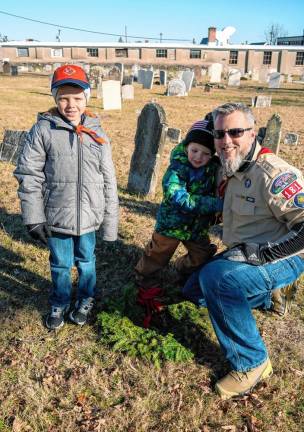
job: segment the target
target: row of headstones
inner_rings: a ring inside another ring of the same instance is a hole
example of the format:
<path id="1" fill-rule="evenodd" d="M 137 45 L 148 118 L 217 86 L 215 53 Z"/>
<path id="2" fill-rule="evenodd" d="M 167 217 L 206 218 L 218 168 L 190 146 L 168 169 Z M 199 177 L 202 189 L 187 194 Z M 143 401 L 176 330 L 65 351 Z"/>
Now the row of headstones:
<path id="1" fill-rule="evenodd" d="M 181 134 L 179 129 L 168 128 L 164 109 L 158 103 L 149 103 L 145 105 L 138 118 L 137 128 L 135 138 L 135 148 L 131 160 L 127 188 L 129 192 L 140 194 L 153 196 L 155 194 L 160 167 L 162 154 L 166 141 L 168 137 L 175 142 L 179 142 L 181 138 Z M 9 162 L 16 164 L 24 142 L 26 131 L 14 131 L 6 130 L 3 141 L 0 146 L 0 160 Z M 281 137 L 281 119 L 278 114 L 274 114 L 268 121 L 266 128 L 260 128 L 258 134 L 258 140 L 262 145 L 271 149 L 274 153 L 278 154 Z M 285 144 L 297 144 L 299 138 L 294 134 L 288 134 L 285 138 Z"/>

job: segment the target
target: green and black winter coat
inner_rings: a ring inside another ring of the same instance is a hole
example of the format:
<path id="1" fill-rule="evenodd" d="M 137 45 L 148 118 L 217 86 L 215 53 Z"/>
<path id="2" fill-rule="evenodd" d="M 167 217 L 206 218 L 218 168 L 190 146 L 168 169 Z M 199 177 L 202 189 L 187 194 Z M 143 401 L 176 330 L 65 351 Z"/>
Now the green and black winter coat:
<path id="1" fill-rule="evenodd" d="M 163 198 L 157 215 L 157 219 L 155 228 L 156 232 L 165 236 L 176 238 L 180 240 L 186 240 L 199 241 L 208 235 L 208 229 L 214 218 L 215 213 L 222 210 L 223 202 L 216 195 L 216 183 L 217 173 L 220 165 L 217 157 L 213 156 L 209 163 L 205 166 L 198 168 L 194 168 L 187 159 L 186 147 L 182 141 L 172 150 L 170 158 L 170 164 L 162 180 L 163 194 Z"/>

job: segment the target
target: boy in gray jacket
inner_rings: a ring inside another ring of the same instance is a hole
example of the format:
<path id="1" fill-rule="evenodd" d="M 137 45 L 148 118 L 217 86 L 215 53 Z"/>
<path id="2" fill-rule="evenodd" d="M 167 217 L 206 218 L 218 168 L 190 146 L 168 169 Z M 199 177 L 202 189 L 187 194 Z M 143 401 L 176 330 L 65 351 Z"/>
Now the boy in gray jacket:
<path id="1" fill-rule="evenodd" d="M 95 231 L 103 224 L 104 240 L 113 241 L 117 240 L 118 220 L 118 201 L 116 180 L 109 140 L 102 129 L 98 118 L 85 109 L 90 96 L 90 85 L 84 70 L 77 65 L 64 65 L 55 70 L 52 81 L 51 90 L 57 106 L 44 113 L 38 114 L 38 120 L 29 132 L 16 169 L 14 173 L 19 183 L 18 193 L 21 203 L 23 221 L 32 237 L 48 245 L 50 252 L 50 264 L 53 288 L 50 298 L 51 309 L 46 318 L 46 328 L 54 330 L 59 328 L 64 324 L 65 314 L 69 311 L 69 319 L 80 326 L 86 323 L 87 317 L 93 306 L 96 283 L 95 252 Z M 70 310 L 71 292 L 71 269 L 74 264 L 78 271 L 77 302 Z"/>

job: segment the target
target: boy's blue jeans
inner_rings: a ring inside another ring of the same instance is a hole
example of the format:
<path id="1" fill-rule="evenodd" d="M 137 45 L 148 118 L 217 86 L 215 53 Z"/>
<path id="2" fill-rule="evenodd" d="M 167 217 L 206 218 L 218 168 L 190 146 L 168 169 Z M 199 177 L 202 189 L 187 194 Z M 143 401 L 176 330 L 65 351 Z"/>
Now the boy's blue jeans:
<path id="1" fill-rule="evenodd" d="M 71 277 L 71 268 L 75 265 L 78 272 L 78 281 L 77 300 L 81 300 L 90 297 L 94 297 L 96 285 L 95 250 L 96 239 L 94 231 L 80 236 L 72 236 L 53 232 L 52 237 L 48 238 L 48 244 L 50 251 L 50 262 L 51 274 L 53 285 L 53 289 L 49 301 L 52 306 L 63 307 L 70 305 L 72 284 Z"/>
<path id="2" fill-rule="evenodd" d="M 183 294 L 187 299 L 200 306 L 207 306 L 213 326 L 221 347 L 233 370 L 244 372 L 256 367 L 264 362 L 268 356 L 266 348 L 257 328 L 251 309 L 257 307 L 269 310 L 271 303 L 271 291 L 285 286 L 295 281 L 304 271 L 304 259 L 296 256 L 278 262 L 266 264 L 262 266 L 255 266 L 244 263 L 230 261 L 219 256 L 210 261 L 199 270 L 192 274 L 183 288 Z"/>

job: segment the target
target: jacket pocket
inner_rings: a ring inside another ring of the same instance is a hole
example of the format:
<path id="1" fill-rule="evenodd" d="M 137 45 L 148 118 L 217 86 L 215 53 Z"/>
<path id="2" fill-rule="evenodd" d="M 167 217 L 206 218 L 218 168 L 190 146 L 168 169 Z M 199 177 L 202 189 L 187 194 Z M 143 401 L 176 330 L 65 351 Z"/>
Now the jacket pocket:
<path id="1" fill-rule="evenodd" d="M 233 196 L 232 204 L 231 208 L 234 213 L 236 213 L 240 215 L 246 215 L 250 216 L 255 214 L 255 203 L 251 202 L 245 200 L 245 198 Z"/>

